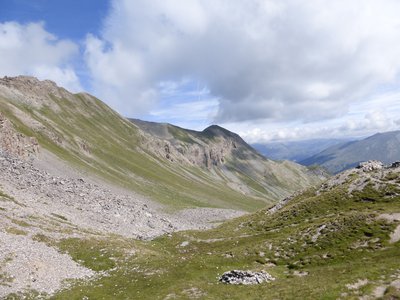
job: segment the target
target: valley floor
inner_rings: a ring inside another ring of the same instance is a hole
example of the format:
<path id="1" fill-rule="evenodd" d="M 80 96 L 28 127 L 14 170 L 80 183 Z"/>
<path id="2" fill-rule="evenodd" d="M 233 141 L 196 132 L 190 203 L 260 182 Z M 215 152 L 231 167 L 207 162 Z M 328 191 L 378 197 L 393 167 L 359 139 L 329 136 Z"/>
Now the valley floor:
<path id="1" fill-rule="evenodd" d="M 61 252 L 53 244 L 45 243 L 46 239 L 57 243 L 66 239 L 95 239 L 110 236 L 125 239 L 148 240 L 160 235 L 182 230 L 212 228 L 224 220 L 242 215 L 245 212 L 226 209 L 200 208 L 187 209 L 170 213 L 166 208 L 143 197 L 104 182 L 97 178 L 89 177 L 67 166 L 44 150 L 39 159 L 29 162 L 14 158 L 4 154 L 0 156 L 0 298 L 23 291 L 33 291 L 50 294 L 65 285 L 65 279 L 95 278 L 99 274 L 77 263 L 65 252 Z"/>
<path id="2" fill-rule="evenodd" d="M 11 299 L 243 299 L 399 299 L 400 295 L 400 167 L 386 168 L 374 165 L 341 173 L 320 186 L 286 199 L 275 209 L 265 209 L 253 214 L 239 216 L 241 212 L 208 209 L 188 210 L 169 215 L 157 205 L 129 195 L 101 187 L 90 179 L 52 173 L 26 162 L 2 156 L 0 160 L 0 176 L 3 191 L 0 198 L 0 297 Z M 230 285 L 219 282 L 220 275 L 231 270 L 267 271 L 275 280 L 267 283 L 252 285 Z M 221 218 L 236 217 L 217 226 Z"/>
<path id="3" fill-rule="evenodd" d="M 67 250 L 75 260 L 92 269 L 105 271 L 106 275 L 93 281 L 82 282 L 55 295 L 56 299 L 159 299 L 400 299 L 400 246 L 398 233 L 400 229 L 400 168 L 388 168 L 379 170 L 358 169 L 336 176 L 320 187 L 312 189 L 286 200 L 284 205 L 278 210 L 265 210 L 229 221 L 214 229 L 203 231 L 186 231 L 163 236 L 151 241 L 139 241 L 123 239 L 88 239 L 83 242 L 75 239 L 66 240 L 59 244 L 60 249 Z M 266 271 L 276 279 L 271 282 L 247 286 L 237 286 L 220 283 L 218 279 L 225 271 L 236 270 Z M 125 254 L 135 248 L 135 254 L 130 256 Z"/>

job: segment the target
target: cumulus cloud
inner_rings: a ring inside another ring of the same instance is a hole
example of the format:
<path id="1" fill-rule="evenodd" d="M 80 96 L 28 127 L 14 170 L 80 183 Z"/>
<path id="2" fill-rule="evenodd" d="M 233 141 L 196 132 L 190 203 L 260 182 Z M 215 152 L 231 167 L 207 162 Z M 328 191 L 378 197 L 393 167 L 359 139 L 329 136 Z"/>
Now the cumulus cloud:
<path id="1" fill-rule="evenodd" d="M 114 0 L 101 37 L 88 36 L 86 44 L 86 59 L 92 75 L 93 85 L 100 96 L 126 114 L 140 113 L 150 109 L 160 97 L 160 83 L 171 80 L 178 82 L 185 78 L 194 78 L 205 83 L 213 96 L 219 98 L 219 108 L 216 118 L 219 122 L 232 122 L 258 119 L 310 121 L 336 117 L 346 113 L 350 104 L 360 100 L 380 84 L 394 81 L 399 73 L 400 33 L 399 0 L 355 0 L 351 1 L 293 0 L 250 0 L 246 1 L 200 0 L 185 1 L 173 0 Z"/>
<path id="2" fill-rule="evenodd" d="M 363 137 L 371 135 L 377 132 L 383 132 L 393 130 L 399 130 L 400 123 L 398 119 L 398 114 L 390 114 L 383 110 L 375 110 L 364 115 L 359 118 L 355 118 L 351 116 L 346 116 L 338 119 L 327 121 L 320 121 L 304 124 L 295 123 L 277 124 L 274 125 L 263 123 L 256 125 L 251 122 L 243 124 L 226 124 L 226 126 L 232 130 L 238 132 L 248 143 L 267 143 L 272 141 L 305 140 L 319 138 Z"/>
<path id="3" fill-rule="evenodd" d="M 78 54 L 79 50 L 78 46 L 73 42 L 66 40 L 60 40 L 56 37 L 48 32 L 44 28 L 44 23 L 30 23 L 25 25 L 14 22 L 0 23 L 0 76 L 32 75 L 42 79 L 49 79 L 53 80 L 62 86 L 74 91 L 78 91 L 82 90 L 78 77 L 70 64 L 73 58 Z"/>

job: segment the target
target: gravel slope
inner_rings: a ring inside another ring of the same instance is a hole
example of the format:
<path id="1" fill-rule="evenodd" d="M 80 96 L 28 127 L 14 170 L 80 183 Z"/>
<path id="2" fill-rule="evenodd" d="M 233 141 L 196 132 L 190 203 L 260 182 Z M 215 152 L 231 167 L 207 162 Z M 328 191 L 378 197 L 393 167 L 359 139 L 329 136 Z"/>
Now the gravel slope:
<path id="1" fill-rule="evenodd" d="M 38 160 L 31 162 L 12 157 L 0 152 L 0 189 L 4 195 L 0 197 L 0 298 L 12 292 L 34 290 L 50 294 L 62 287 L 64 279 L 76 279 L 95 277 L 95 272 L 78 265 L 66 254 L 61 253 L 38 239 L 42 235 L 58 240 L 70 237 L 83 237 L 113 234 L 139 239 L 149 239 L 178 230 L 211 228 L 223 220 L 242 215 L 240 211 L 207 208 L 189 209 L 172 214 L 165 213 L 160 205 L 138 195 L 130 194 L 126 191 L 104 185 L 97 179 L 85 177 L 56 160 L 47 162 Z M 60 176 L 65 168 L 64 176 Z"/>

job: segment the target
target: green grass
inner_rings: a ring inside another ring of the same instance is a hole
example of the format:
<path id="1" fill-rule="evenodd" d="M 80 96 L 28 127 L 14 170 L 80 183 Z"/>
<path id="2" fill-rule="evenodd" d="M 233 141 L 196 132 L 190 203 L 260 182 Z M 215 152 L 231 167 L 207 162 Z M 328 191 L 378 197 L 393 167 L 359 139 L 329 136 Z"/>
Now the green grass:
<path id="1" fill-rule="evenodd" d="M 4 231 L 10 234 L 19 235 L 27 235 L 27 232 L 24 231 L 15 227 L 7 227 Z"/>
<path id="2" fill-rule="evenodd" d="M 31 227 L 31 224 L 28 223 L 22 220 L 12 219 L 12 223 L 13 223 L 19 226 L 24 227 Z"/>
<path id="3" fill-rule="evenodd" d="M 16 201 L 14 197 L 10 196 L 9 195 L 5 193 L 0 189 L 0 201 L 1 201 L 5 202 L 10 201 L 20 206 L 25 206 L 24 204 L 20 203 L 17 201 Z"/>
<path id="4" fill-rule="evenodd" d="M 59 219 L 64 221 L 68 221 L 68 219 L 64 216 L 54 213 L 51 213 L 51 215 Z"/>
<path id="5" fill-rule="evenodd" d="M 389 235 L 397 225 L 377 218 L 380 213 L 400 212 L 400 196 L 387 198 L 387 189 L 394 189 L 389 186 L 376 192 L 367 187 L 364 191 L 347 194 L 344 186 L 317 195 L 314 188 L 297 197 L 275 215 L 268 215 L 265 210 L 227 222 L 214 230 L 182 232 L 160 237 L 153 241 L 143 242 L 113 237 L 101 240 L 88 240 L 83 242 L 73 239 L 63 240 L 62 251 L 68 251 L 74 259 L 89 267 L 108 271 L 110 275 L 87 284 L 81 283 L 56 295 L 54 299 L 79 299 L 86 296 L 92 299 L 163 299 L 174 296 L 178 299 L 189 299 L 192 293 L 197 293 L 201 299 L 338 299 L 344 292 L 349 299 L 357 298 L 357 293 L 371 294 L 378 285 L 389 285 L 395 274 L 399 273 L 400 243 L 389 244 Z M 253 286 L 232 286 L 219 283 L 217 279 L 223 272 L 234 269 L 266 270 L 277 278 L 274 282 Z M 346 285 L 356 282 L 360 279 L 368 279 L 369 283 L 358 290 L 349 290 Z M 384 296 L 399 295 L 397 290 L 389 288 Z M 295 276 L 294 271 L 305 271 L 309 274 L 304 277 Z M 363 202 L 364 197 L 372 198 L 375 202 Z M 123 255 L 129 251 L 136 253 L 132 256 Z M 180 246 L 185 240 L 190 243 L 184 247 Z"/>

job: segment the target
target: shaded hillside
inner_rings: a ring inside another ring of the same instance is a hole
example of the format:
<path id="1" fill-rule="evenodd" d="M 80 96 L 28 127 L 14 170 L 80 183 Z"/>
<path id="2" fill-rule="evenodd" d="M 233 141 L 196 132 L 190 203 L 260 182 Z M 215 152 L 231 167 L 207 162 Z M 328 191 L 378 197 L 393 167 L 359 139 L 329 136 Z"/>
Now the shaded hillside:
<path id="1" fill-rule="evenodd" d="M 110 275 L 88 283 L 80 283 L 56 295 L 55 299 L 87 298 L 104 299 L 116 297 L 127 299 L 187 299 L 191 298 L 212 299 L 357 299 L 361 297 L 365 299 L 397 299 L 400 295 L 400 268 L 398 264 L 400 256 L 400 167 L 382 169 L 379 163 L 369 163 L 358 169 L 353 169 L 332 178 L 321 186 L 287 199 L 271 210 L 264 210 L 228 222 L 216 229 L 200 232 L 183 232 L 161 237 L 151 242 L 143 243 L 130 240 L 111 239 L 90 239 L 83 241 L 68 239 L 58 244 L 59 249 L 68 251 L 76 261 L 82 261 L 85 266 L 109 271 Z M 234 270 L 266 271 L 274 277 L 275 281 L 249 286 L 235 286 L 219 283 L 218 279 L 223 272 Z M 137 251 L 133 257 L 127 258 L 120 254 L 132 249 Z M 98 261 L 103 253 L 116 258 L 112 261 L 105 257 Z"/>
<path id="2" fill-rule="evenodd" d="M 314 164 L 322 166 L 332 173 L 337 173 L 343 170 L 351 168 L 359 164 L 360 162 L 370 160 L 378 160 L 388 164 L 389 163 L 400 160 L 400 131 L 395 131 L 391 132 L 379 133 L 362 140 L 349 142 L 331 147 L 311 157 L 300 162 L 301 164 L 308 165 L 312 165 Z"/>
<path id="3" fill-rule="evenodd" d="M 69 166 L 73 166 L 85 172 L 149 197 L 173 208 L 200 206 L 231 208 L 246 210 L 253 210 L 275 201 L 297 189 L 315 183 L 319 178 L 308 173 L 306 168 L 297 165 L 272 163 L 257 165 L 260 170 L 259 177 L 252 177 L 239 169 L 249 168 L 253 162 L 248 162 L 234 155 L 228 158 L 233 167 L 226 163 L 226 169 L 231 168 L 235 171 L 225 173 L 221 168 L 202 168 L 195 164 L 176 163 L 166 158 L 164 140 L 152 136 L 122 117 L 98 99 L 86 93 L 73 94 L 49 81 L 39 81 L 33 77 L 20 77 L 0 79 L 0 109 L 4 119 L 10 122 L 15 131 L 27 137 L 32 137 L 39 148 L 39 153 L 49 152 L 55 155 Z M 209 164 L 213 165 L 216 153 L 209 153 Z M 297 178 L 301 178 L 294 186 L 285 182 L 297 182 Z M 240 167 L 236 167 L 235 161 L 240 162 Z M 176 130 L 177 136 L 183 132 Z M 35 159 L 42 159 L 39 154 Z M 234 174 L 231 179 L 227 175 Z"/>

